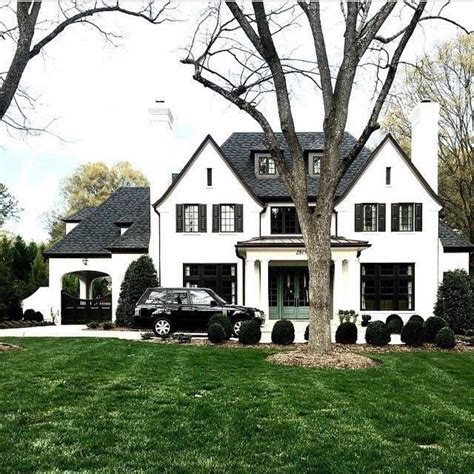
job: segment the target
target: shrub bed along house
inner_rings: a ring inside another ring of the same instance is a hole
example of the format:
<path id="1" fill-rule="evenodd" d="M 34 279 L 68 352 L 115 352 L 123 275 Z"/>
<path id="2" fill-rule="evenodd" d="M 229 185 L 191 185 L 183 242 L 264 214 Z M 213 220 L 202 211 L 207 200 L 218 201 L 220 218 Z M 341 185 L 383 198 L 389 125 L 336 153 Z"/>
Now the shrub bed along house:
<path id="1" fill-rule="evenodd" d="M 434 315 L 444 319 L 456 334 L 464 334 L 468 331 L 474 329 L 474 285 L 469 275 L 463 270 L 448 271 L 444 274 L 443 281 L 438 289 L 437 298 L 434 310 Z"/>
<path id="2" fill-rule="evenodd" d="M 214 322 L 215 323 L 210 324 L 208 328 L 208 338 L 210 342 L 217 344 L 221 343 L 227 339 L 228 339 L 226 332 L 222 325 L 218 323 Z"/>
<path id="3" fill-rule="evenodd" d="M 336 331 L 335 337 L 336 343 L 347 344 L 355 344 L 357 341 L 357 327 L 354 323 L 350 322 L 344 322 L 339 325 Z"/>
<path id="4" fill-rule="evenodd" d="M 258 322 L 254 320 L 247 320 L 242 323 L 239 333 L 239 342 L 246 345 L 255 344 L 260 343 L 261 335 L 261 330 L 260 326 Z"/>
<path id="5" fill-rule="evenodd" d="M 418 320 L 414 319 L 415 320 L 409 320 L 405 325 L 402 330 L 401 335 L 401 341 L 406 344 L 412 346 L 419 346 L 423 345 L 423 326 Z"/>
<path id="6" fill-rule="evenodd" d="M 456 344 L 455 335 L 453 331 L 449 327 L 441 328 L 437 335 L 435 340 L 438 347 L 445 349 L 450 349 L 454 348 Z"/>
<path id="7" fill-rule="evenodd" d="M 386 324 L 391 334 L 400 334 L 402 330 L 404 324 L 402 319 L 399 315 L 395 314 L 392 314 L 388 316 L 386 320 Z"/>
<path id="8" fill-rule="evenodd" d="M 367 328 L 365 338 L 367 343 L 370 344 L 379 346 L 386 345 L 391 341 L 391 336 L 389 331 L 386 325 L 383 321 L 374 321 L 369 324 Z"/>
<path id="9" fill-rule="evenodd" d="M 35 310 L 31 309 L 27 309 L 24 313 L 23 317 L 24 321 L 35 321 Z"/>
<path id="10" fill-rule="evenodd" d="M 42 322 L 44 319 L 43 315 L 40 311 L 36 311 L 34 317 L 34 321 L 38 322 Z"/>
<path id="11" fill-rule="evenodd" d="M 294 326 L 292 322 L 288 320 L 279 320 L 274 324 L 271 335 L 271 339 L 273 343 L 278 344 L 284 345 L 288 345 L 293 343 L 295 338 L 295 333 Z"/>
<path id="12" fill-rule="evenodd" d="M 223 314 L 216 314 L 212 316 L 211 317 L 208 323 L 208 330 L 210 330 L 210 326 L 213 324 L 217 324 L 221 325 L 221 326 L 224 331 L 225 337 L 226 339 L 230 339 L 233 333 L 233 326 L 231 321 L 229 317 Z"/>
<path id="13" fill-rule="evenodd" d="M 441 329 L 448 326 L 447 322 L 443 319 L 436 316 L 427 318 L 424 324 L 423 331 L 423 337 L 425 342 L 430 343 L 434 343 L 436 339 L 436 336 Z"/>
<path id="14" fill-rule="evenodd" d="M 372 317 L 371 315 L 367 314 L 362 314 L 361 318 L 362 318 L 361 326 L 363 327 L 367 327 L 368 326 L 370 321 Z"/>

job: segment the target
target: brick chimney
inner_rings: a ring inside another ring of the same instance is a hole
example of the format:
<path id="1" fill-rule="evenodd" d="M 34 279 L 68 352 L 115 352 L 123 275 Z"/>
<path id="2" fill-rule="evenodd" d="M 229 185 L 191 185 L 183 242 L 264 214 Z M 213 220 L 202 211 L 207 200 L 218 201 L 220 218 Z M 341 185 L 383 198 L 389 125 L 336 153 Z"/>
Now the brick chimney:
<path id="1" fill-rule="evenodd" d="M 439 104 L 428 100 L 422 100 L 413 110 L 411 116 L 412 137 L 411 142 L 411 160 L 435 192 L 438 193 L 438 158 Z"/>

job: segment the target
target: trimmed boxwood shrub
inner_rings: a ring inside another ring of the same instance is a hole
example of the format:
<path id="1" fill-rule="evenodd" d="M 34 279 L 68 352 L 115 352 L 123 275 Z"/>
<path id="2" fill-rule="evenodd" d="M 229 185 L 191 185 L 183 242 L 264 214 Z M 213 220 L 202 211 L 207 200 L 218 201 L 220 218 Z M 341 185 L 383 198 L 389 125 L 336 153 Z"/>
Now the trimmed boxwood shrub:
<path id="1" fill-rule="evenodd" d="M 424 319 L 420 316 L 415 314 L 410 317 L 408 321 L 410 322 L 415 321 L 421 324 L 422 326 L 424 323 Z"/>
<path id="2" fill-rule="evenodd" d="M 100 327 L 100 323 L 97 321 L 90 321 L 87 325 L 88 328 L 91 329 L 96 329 Z"/>
<path id="3" fill-rule="evenodd" d="M 370 321 L 372 317 L 371 315 L 367 314 L 362 314 L 361 318 L 362 318 L 361 326 L 363 327 L 367 327 L 368 326 Z"/>
<path id="4" fill-rule="evenodd" d="M 309 339 L 309 325 L 307 325 L 304 333 L 304 337 L 305 341 L 308 341 Z"/>
<path id="5" fill-rule="evenodd" d="M 347 344 L 355 344 L 357 340 L 357 326 L 353 323 L 349 322 L 345 322 L 340 324 L 336 331 L 335 337 L 336 343 Z"/>
<path id="6" fill-rule="evenodd" d="M 367 328 L 365 338 L 367 343 L 370 344 L 379 346 L 386 345 L 391 341 L 391 336 L 389 331 L 386 325 L 383 321 L 374 321 L 369 324 Z"/>
<path id="7" fill-rule="evenodd" d="M 415 318 L 414 320 L 408 321 L 403 328 L 401 334 L 401 341 L 406 344 L 412 346 L 419 346 L 423 345 L 423 325 L 418 322 Z"/>
<path id="8" fill-rule="evenodd" d="M 6 316 L 8 320 L 16 321 L 20 321 L 23 317 L 23 311 L 21 305 L 17 303 L 10 303 L 7 307 L 6 312 Z"/>
<path id="9" fill-rule="evenodd" d="M 31 309 L 27 309 L 24 313 L 23 318 L 26 321 L 34 321 L 35 319 L 35 310 Z"/>
<path id="10" fill-rule="evenodd" d="M 217 323 L 213 322 L 215 323 L 210 324 L 208 328 L 208 338 L 210 342 L 217 344 L 221 343 L 228 338 L 225 330 L 221 324 Z"/>
<path id="11" fill-rule="evenodd" d="M 436 339 L 436 336 L 441 329 L 448 326 L 447 322 L 443 319 L 434 315 L 433 317 L 430 317 L 425 321 L 423 331 L 424 341 L 430 343 L 434 343 Z"/>
<path id="12" fill-rule="evenodd" d="M 256 344 L 260 342 L 261 336 L 261 330 L 260 326 L 258 322 L 254 320 L 247 320 L 242 323 L 239 333 L 239 342 L 247 345 L 252 344 Z"/>
<path id="13" fill-rule="evenodd" d="M 34 321 L 39 322 L 45 321 L 44 320 L 43 314 L 40 311 L 36 311 L 34 317 Z"/>
<path id="14" fill-rule="evenodd" d="M 110 321 L 106 321 L 102 323 L 102 326 L 103 330 L 112 330 L 114 328 L 114 324 Z"/>
<path id="15" fill-rule="evenodd" d="M 399 315 L 395 314 L 392 314 L 388 316 L 386 320 L 386 324 L 391 334 L 400 334 L 404 324 L 402 319 Z"/>
<path id="16" fill-rule="evenodd" d="M 440 329 L 440 330 L 436 336 L 435 340 L 438 347 L 445 349 L 450 349 L 454 348 L 456 343 L 455 338 L 455 334 L 449 327 L 445 327 Z"/>
<path id="17" fill-rule="evenodd" d="M 273 343 L 278 344 L 284 345 L 288 345 L 293 343 L 295 338 L 295 333 L 294 326 L 292 322 L 288 320 L 279 320 L 274 324 L 271 335 L 271 339 Z"/>
<path id="18" fill-rule="evenodd" d="M 212 316 L 211 317 L 208 323 L 208 332 L 212 324 L 217 324 L 221 325 L 222 329 L 224 330 L 225 338 L 229 340 L 233 333 L 233 327 L 232 323 L 230 319 L 227 315 L 221 314 L 216 314 Z"/>
<path id="19" fill-rule="evenodd" d="M 437 299 L 434 310 L 434 315 L 444 319 L 456 334 L 466 334 L 466 331 L 474 330 L 474 284 L 467 272 L 459 269 L 452 271 L 447 271 L 444 275 L 442 284 L 438 287 Z"/>

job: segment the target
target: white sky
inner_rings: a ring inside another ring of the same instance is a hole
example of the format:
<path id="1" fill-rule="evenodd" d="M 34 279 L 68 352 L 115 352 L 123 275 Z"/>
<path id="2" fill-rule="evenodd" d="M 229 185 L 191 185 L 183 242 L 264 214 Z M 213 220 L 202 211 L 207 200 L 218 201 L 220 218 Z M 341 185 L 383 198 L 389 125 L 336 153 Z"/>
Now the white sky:
<path id="1" fill-rule="evenodd" d="M 19 221 L 7 223 L 6 229 L 29 239 L 39 240 L 47 238 L 42 215 L 57 206 L 60 181 L 72 172 L 78 164 L 90 161 L 104 161 L 110 164 L 120 160 L 128 160 L 148 175 L 156 170 L 155 151 L 148 145 L 147 110 L 157 98 L 163 98 L 171 105 L 174 116 L 178 171 L 208 132 L 221 144 L 233 131 L 259 131 L 258 127 L 247 115 L 192 80 L 192 68 L 179 64 L 196 22 L 195 11 L 205 7 L 206 1 L 180 4 L 181 17 L 190 19 L 182 22 L 157 26 L 115 14 L 102 17 L 101 25 L 106 29 L 122 35 L 119 48 L 111 46 L 94 30 L 75 25 L 45 48 L 43 55 L 35 58 L 28 67 L 22 82 L 38 98 L 37 109 L 31 118 L 34 125 L 43 125 L 56 118 L 51 130 L 67 142 L 48 135 L 24 138 L 17 136 L 11 137 L 0 127 L 0 179 L 16 197 L 24 210 Z M 308 85 L 295 90 L 293 104 L 298 130 L 321 130 L 321 98 Z M 406 56 L 411 58 L 430 50 L 435 44 L 456 35 L 456 30 L 438 21 L 435 26 L 426 27 L 418 33 Z M 368 113 L 367 101 L 368 91 L 360 83 L 350 109 L 348 131 L 355 134 L 361 131 Z M 451 5 L 450 16 L 473 29 L 474 3 L 462 2 Z M 326 23 L 328 49 L 331 53 L 342 48 L 337 23 Z M 3 71 L 7 62 L 0 46 L 0 63 Z M 270 107 L 266 109 L 275 124 L 277 119 L 274 109 Z M 284 39 L 291 43 L 294 38 L 290 35 Z"/>

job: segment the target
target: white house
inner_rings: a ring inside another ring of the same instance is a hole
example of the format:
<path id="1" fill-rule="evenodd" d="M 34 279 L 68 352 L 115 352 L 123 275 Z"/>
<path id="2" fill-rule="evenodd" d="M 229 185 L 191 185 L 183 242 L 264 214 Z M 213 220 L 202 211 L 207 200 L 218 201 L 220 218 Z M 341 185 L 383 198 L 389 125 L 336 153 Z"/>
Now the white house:
<path id="1" fill-rule="evenodd" d="M 122 279 L 129 263 L 147 252 L 154 259 L 162 286 L 201 286 L 213 288 L 228 301 L 256 306 L 265 312 L 267 320 L 282 319 L 305 320 L 308 316 L 308 274 L 305 251 L 293 205 L 263 142 L 263 133 L 234 133 L 220 146 L 208 135 L 181 171 L 168 184 L 154 175 L 169 176 L 174 160 L 162 160 L 159 169 L 150 170 L 151 188 L 121 188 L 99 207 L 84 210 L 66 219 L 67 236 L 46 253 L 49 260 L 50 284 L 24 301 L 24 308 L 34 307 L 49 316 L 50 308 L 60 314 L 63 324 L 97 318 L 98 311 L 114 319 Z M 388 134 L 374 151 L 364 149 L 350 167 L 339 184 L 333 217 L 332 260 L 333 311 L 352 309 L 379 319 L 396 312 L 405 319 L 416 313 L 426 317 L 432 314 L 437 288 L 445 271 L 457 268 L 469 269 L 469 252 L 474 248 L 438 217 L 443 204 L 437 194 L 438 104 L 423 101 L 414 111 L 412 121 L 412 159 L 408 158 L 394 139 Z M 306 132 L 298 134 L 307 159 L 310 202 L 318 196 L 319 159 L 324 149 L 323 133 Z M 106 275 L 112 279 L 112 302 L 90 302 L 92 280 Z M 62 293 L 63 277 L 68 274 L 77 274 L 81 283 L 81 300 L 75 301 Z M 151 109 L 154 121 L 165 130 L 172 131 L 172 117 L 168 109 Z M 342 152 L 352 147 L 356 139 L 346 132 Z M 281 148 L 285 151 L 285 141 L 280 133 Z"/>

